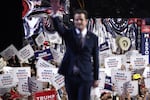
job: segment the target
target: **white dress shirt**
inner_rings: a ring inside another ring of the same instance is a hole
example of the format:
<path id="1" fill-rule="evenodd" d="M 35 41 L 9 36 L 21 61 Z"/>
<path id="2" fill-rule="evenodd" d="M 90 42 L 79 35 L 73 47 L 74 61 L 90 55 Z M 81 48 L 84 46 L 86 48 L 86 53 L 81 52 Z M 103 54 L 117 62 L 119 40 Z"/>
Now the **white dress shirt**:
<path id="1" fill-rule="evenodd" d="M 82 34 L 82 36 L 84 39 L 87 33 L 87 28 L 85 28 L 81 31 Z M 77 34 L 80 34 L 80 30 L 76 28 L 77 29 L 75 29 Z"/>

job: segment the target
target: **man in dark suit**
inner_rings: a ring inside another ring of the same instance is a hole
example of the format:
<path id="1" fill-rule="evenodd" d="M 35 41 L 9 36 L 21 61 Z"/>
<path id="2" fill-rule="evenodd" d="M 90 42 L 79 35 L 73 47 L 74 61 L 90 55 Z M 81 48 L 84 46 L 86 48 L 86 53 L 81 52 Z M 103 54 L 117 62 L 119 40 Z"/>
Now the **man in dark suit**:
<path id="1" fill-rule="evenodd" d="M 98 37 L 94 34 L 91 32 L 87 30 L 88 19 L 87 12 L 84 10 L 76 10 L 74 14 L 74 27 L 68 29 L 67 27 L 66 29 L 59 17 L 55 16 L 56 14 L 53 15 L 53 23 L 55 28 L 58 32 L 60 36 L 64 39 L 66 47 L 66 51 L 58 72 L 63 75 L 64 75 L 65 79 L 65 85 L 69 100 L 90 100 L 90 91 L 92 86 L 95 87 L 97 87 L 99 83 L 98 81 L 99 69 L 99 58 L 98 41 Z M 57 0 L 51 0 L 53 5 L 53 6 L 52 7 L 55 13 L 56 11 L 57 13 L 57 5 L 55 1 L 59 1 Z M 55 4 L 55 7 L 53 7 L 54 6 Z"/>

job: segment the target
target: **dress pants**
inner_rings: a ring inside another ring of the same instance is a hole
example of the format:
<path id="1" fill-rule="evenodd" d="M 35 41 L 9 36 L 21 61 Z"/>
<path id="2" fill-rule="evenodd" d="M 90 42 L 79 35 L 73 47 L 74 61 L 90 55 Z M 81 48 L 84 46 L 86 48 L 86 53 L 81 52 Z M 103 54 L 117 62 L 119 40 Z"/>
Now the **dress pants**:
<path id="1" fill-rule="evenodd" d="M 70 76 L 66 76 L 65 79 L 65 87 L 68 95 L 68 99 L 71 100 L 90 100 L 90 92 L 92 84 L 92 81 L 85 81 L 79 76 L 81 75 L 74 75 Z"/>

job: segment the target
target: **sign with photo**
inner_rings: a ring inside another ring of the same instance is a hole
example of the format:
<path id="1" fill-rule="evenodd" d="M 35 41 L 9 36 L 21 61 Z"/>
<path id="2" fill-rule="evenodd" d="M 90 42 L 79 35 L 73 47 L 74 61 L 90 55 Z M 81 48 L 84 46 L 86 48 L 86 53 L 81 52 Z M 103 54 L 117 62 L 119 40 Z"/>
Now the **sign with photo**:
<path id="1" fill-rule="evenodd" d="M 127 82 L 118 82 L 118 92 L 119 94 L 123 94 L 127 92 L 128 91 L 132 98 L 132 96 L 134 96 L 138 95 L 138 81 L 131 81 Z"/>
<path id="2" fill-rule="evenodd" d="M 35 39 L 36 44 L 39 46 L 43 45 L 43 44 L 45 41 L 45 37 L 43 33 L 40 33 Z"/>
<path id="3" fill-rule="evenodd" d="M 141 35 L 142 33 L 141 39 L 142 37 L 141 42 L 141 51 L 142 55 L 149 55 L 150 53 L 150 44 L 149 46 L 150 42 L 150 25 L 143 25 L 141 28 Z"/>

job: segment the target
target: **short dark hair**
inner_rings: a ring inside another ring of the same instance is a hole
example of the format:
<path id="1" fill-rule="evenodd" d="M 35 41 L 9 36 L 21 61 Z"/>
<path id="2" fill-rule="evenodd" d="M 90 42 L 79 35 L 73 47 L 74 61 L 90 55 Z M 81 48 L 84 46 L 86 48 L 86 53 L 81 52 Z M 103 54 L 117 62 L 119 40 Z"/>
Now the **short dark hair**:
<path id="1" fill-rule="evenodd" d="M 88 19 L 88 12 L 86 10 L 82 9 L 79 9 L 75 10 L 73 15 L 78 14 L 84 14 L 86 19 Z"/>

